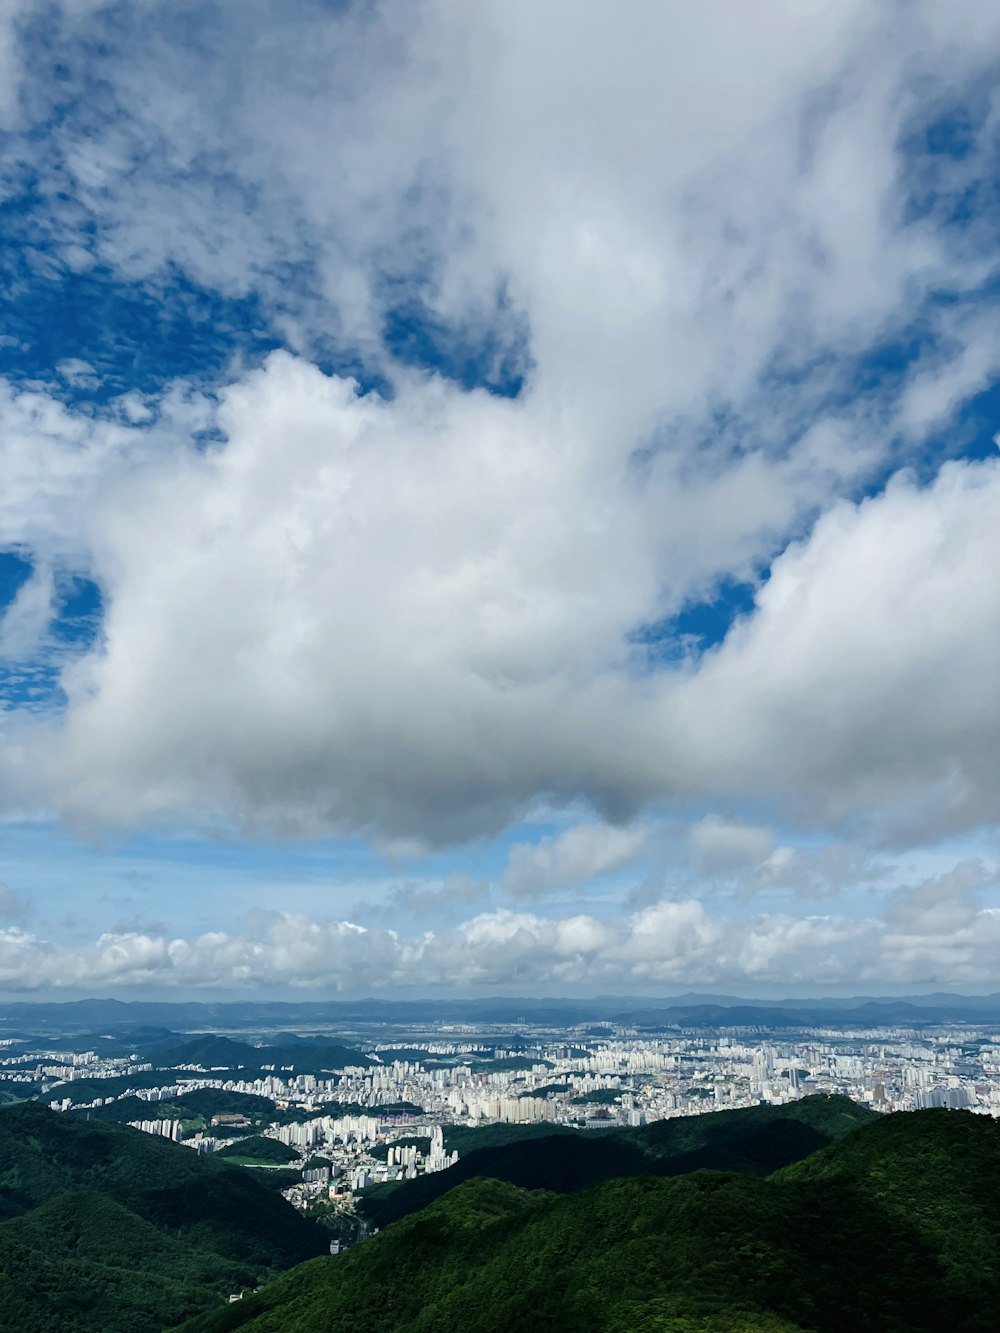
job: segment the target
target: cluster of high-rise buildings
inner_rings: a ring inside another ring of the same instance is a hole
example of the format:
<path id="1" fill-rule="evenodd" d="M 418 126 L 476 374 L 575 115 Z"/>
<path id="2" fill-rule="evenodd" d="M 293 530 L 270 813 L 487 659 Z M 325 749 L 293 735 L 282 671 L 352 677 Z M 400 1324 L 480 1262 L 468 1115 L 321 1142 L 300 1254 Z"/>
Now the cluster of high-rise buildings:
<path id="1" fill-rule="evenodd" d="M 141 1120 L 127 1122 L 131 1127 L 136 1128 L 150 1134 L 162 1136 L 176 1142 L 181 1141 L 181 1122 L 176 1119 L 157 1119 L 155 1120 Z"/>
<path id="2" fill-rule="evenodd" d="M 44 1098 L 58 1110 L 86 1110 L 129 1095 L 157 1106 L 191 1089 L 209 1087 L 270 1098 L 276 1113 L 272 1124 L 257 1116 L 253 1128 L 296 1150 L 306 1176 L 288 1192 L 303 1207 L 321 1197 L 344 1201 L 373 1184 L 446 1169 L 458 1156 L 444 1146 L 450 1127 L 547 1121 L 592 1130 L 763 1102 L 779 1103 L 818 1092 L 844 1094 L 886 1112 L 941 1106 L 1000 1116 L 1000 1028 L 887 1029 L 850 1031 L 680 1030 L 648 1036 L 624 1027 L 602 1033 L 536 1031 L 523 1024 L 517 1030 L 455 1040 L 407 1034 L 403 1047 L 368 1045 L 375 1066 L 346 1068 L 321 1076 L 272 1069 L 250 1077 L 224 1070 L 171 1069 L 158 1084 L 151 1065 L 132 1059 L 105 1060 L 90 1052 L 37 1051 L 0 1059 L 0 1082 L 14 1086 L 29 1073 L 42 1085 Z M 207 1151 L 238 1140 L 251 1126 L 239 1115 L 219 1115 L 200 1133 L 186 1132 L 183 1121 L 168 1116 L 130 1121 L 137 1127 Z M 114 1091 L 101 1098 L 74 1093 L 79 1080 L 115 1077 Z"/>

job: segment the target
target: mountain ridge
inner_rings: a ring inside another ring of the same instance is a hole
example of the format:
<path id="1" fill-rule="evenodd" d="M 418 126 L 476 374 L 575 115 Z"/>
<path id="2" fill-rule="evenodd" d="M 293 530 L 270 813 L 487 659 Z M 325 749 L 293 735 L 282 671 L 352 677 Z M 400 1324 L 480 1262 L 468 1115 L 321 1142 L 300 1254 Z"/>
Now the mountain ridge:
<path id="1" fill-rule="evenodd" d="M 902 1112 L 864 1125 L 799 1163 L 767 1177 L 703 1171 L 677 1177 L 614 1179 L 577 1194 L 554 1196 L 491 1180 L 470 1180 L 340 1257 L 312 1261 L 285 1274 L 252 1298 L 183 1325 L 183 1333 L 304 1333 L 319 1328 L 370 1333 L 417 1333 L 476 1327 L 477 1333 L 519 1333 L 542 1328 L 563 1333 L 836 1333 L 877 1327 L 895 1333 L 994 1333 L 1000 1289 L 1000 1270 L 994 1261 L 1000 1229 L 1000 1128 L 992 1120 L 960 1111 Z M 927 1174 L 924 1164 L 944 1159 L 953 1164 L 944 1183 Z M 885 1198 L 886 1177 L 900 1181 L 894 1198 Z M 964 1212 L 952 1237 L 956 1201 L 965 1199 Z"/>
<path id="2" fill-rule="evenodd" d="M 781 1106 L 762 1106 L 716 1111 L 655 1121 L 645 1126 L 590 1133 L 570 1130 L 487 1148 L 477 1148 L 462 1155 L 454 1166 L 413 1180 L 369 1190 L 361 1199 L 358 1211 L 379 1229 L 429 1205 L 450 1189 L 472 1178 L 494 1178 L 525 1188 L 538 1188 L 562 1194 L 584 1189 L 611 1178 L 677 1175 L 700 1169 L 732 1170 L 747 1174 L 766 1174 L 800 1159 L 879 1116 L 846 1097 L 815 1095 Z"/>
<path id="3" fill-rule="evenodd" d="M 0 1025 L 13 1029 L 43 1031 L 51 1028 L 86 1031 L 92 1028 L 160 1026 L 197 1032 L 215 1028 L 280 1028 L 332 1022 L 385 1020 L 398 1021 L 445 1019 L 460 1014 L 467 1020 L 572 1024 L 626 1020 L 630 1014 L 655 1012 L 665 1023 L 673 1020 L 663 1016 L 699 1009 L 744 1009 L 770 1015 L 785 1014 L 822 1025 L 847 1023 L 851 1014 L 864 1016 L 865 1006 L 882 1006 L 885 1015 L 896 1005 L 911 1006 L 918 1012 L 909 1016 L 926 1021 L 993 1021 L 1000 1017 L 1000 991 L 974 997 L 941 991 L 924 995 L 764 999 L 690 992 L 676 997 L 637 996 L 559 997 L 481 997 L 477 999 L 379 999 L 299 1001 L 126 1001 L 91 998 L 69 1001 L 0 1002 Z"/>
<path id="4" fill-rule="evenodd" d="M 326 1249 L 326 1237 L 283 1199 L 239 1167 L 210 1160 L 185 1147 L 125 1126 L 94 1123 L 52 1111 L 38 1103 L 25 1102 L 0 1109 L 0 1330 L 6 1333 L 133 1333 L 140 1328 L 152 1331 L 211 1305 L 234 1286 L 255 1286 L 261 1279 Z"/>

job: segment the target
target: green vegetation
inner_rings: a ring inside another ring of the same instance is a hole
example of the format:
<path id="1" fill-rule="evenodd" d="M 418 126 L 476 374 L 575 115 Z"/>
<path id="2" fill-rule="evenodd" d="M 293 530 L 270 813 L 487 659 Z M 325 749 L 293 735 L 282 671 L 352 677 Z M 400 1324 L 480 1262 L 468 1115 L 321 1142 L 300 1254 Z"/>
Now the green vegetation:
<path id="1" fill-rule="evenodd" d="M 189 1065 L 199 1065 L 205 1068 L 259 1070 L 270 1067 L 291 1070 L 295 1073 L 322 1075 L 349 1066 L 366 1067 L 376 1063 L 360 1050 L 320 1038 L 296 1038 L 286 1035 L 277 1045 L 256 1046 L 224 1037 L 209 1034 L 185 1040 L 169 1042 L 151 1053 L 149 1058 L 166 1069 Z"/>
<path id="2" fill-rule="evenodd" d="M 440 1172 L 411 1182 L 392 1182 L 372 1186 L 364 1192 L 363 1214 L 376 1225 L 383 1226 L 426 1204 L 458 1182 L 450 1178 L 450 1173 Z M 494 1149 L 558 1135 L 565 1136 L 575 1134 L 551 1122 L 536 1122 L 523 1124 L 490 1123 L 480 1127 L 452 1126 L 444 1128 L 444 1147 L 447 1153 L 457 1149 L 464 1157 L 481 1149 Z M 414 1135 L 397 1141 L 401 1145 L 414 1144 L 427 1150 L 429 1136 Z M 372 1155 L 380 1160 L 387 1160 L 388 1146 L 380 1145 L 373 1148 Z M 435 1181 L 448 1174 L 449 1182 L 437 1189 L 423 1185 L 423 1181 Z"/>
<path id="3" fill-rule="evenodd" d="M 137 1096 L 124 1096 L 101 1106 L 76 1109 L 71 1114 L 102 1123 L 124 1123 L 152 1119 L 179 1119 L 187 1133 L 202 1131 L 223 1133 L 227 1136 L 253 1132 L 275 1124 L 299 1123 L 326 1116 L 422 1114 L 421 1110 L 405 1102 L 386 1106 L 370 1107 L 355 1103 L 325 1103 L 321 1109 L 308 1113 L 300 1105 L 282 1109 L 269 1097 L 215 1088 L 198 1088 L 161 1101 L 149 1102 Z M 212 1131 L 211 1117 L 223 1114 L 242 1114 L 253 1127 L 248 1130 L 229 1126 Z M 112 1095 L 111 1090 L 103 1090 L 95 1095 Z M 165 1077 L 161 1072 L 156 1078 L 161 1085 Z M 64 1086 L 77 1088 L 79 1083 Z M 54 1099 L 61 1088 L 52 1093 Z"/>
<path id="4" fill-rule="evenodd" d="M 168 1027 L 139 1024 L 113 1028 L 108 1031 L 56 1036 L 50 1034 L 45 1037 L 44 1044 L 48 1049 L 74 1052 L 90 1050 L 103 1057 L 128 1057 L 157 1046 L 163 1046 L 168 1039 L 181 1040 L 181 1036 Z"/>
<path id="5" fill-rule="evenodd" d="M 390 1148 L 416 1146 L 421 1152 L 425 1153 L 429 1150 L 430 1134 L 420 1136 L 412 1135 L 393 1140 L 392 1144 L 382 1143 L 374 1145 L 370 1151 L 370 1155 L 377 1160 L 387 1161 Z"/>
<path id="6" fill-rule="evenodd" d="M 527 1090 L 519 1095 L 526 1097 L 533 1097 L 544 1098 L 551 1094 L 556 1094 L 563 1093 L 569 1090 L 570 1085 L 566 1083 L 553 1082 L 534 1089 Z"/>
<path id="7" fill-rule="evenodd" d="M 381 1050 L 371 1053 L 373 1058 L 377 1056 L 378 1061 L 389 1066 L 396 1060 L 412 1063 L 425 1064 L 429 1061 L 434 1063 L 444 1059 L 453 1061 L 454 1057 L 443 1057 L 433 1055 L 427 1051 L 419 1048 L 403 1046 Z"/>
<path id="8" fill-rule="evenodd" d="M 298 1160 L 299 1154 L 295 1149 L 272 1138 L 258 1135 L 254 1135 L 219 1150 L 215 1155 L 217 1159 L 232 1159 L 242 1164 L 259 1165 L 284 1165 Z"/>
<path id="9" fill-rule="evenodd" d="M 621 1130 L 623 1140 L 635 1143 L 653 1158 L 670 1158 L 678 1170 L 689 1171 L 703 1168 L 763 1174 L 802 1158 L 863 1125 L 879 1121 L 879 1114 L 843 1096 L 813 1095 L 782 1106 L 767 1105 L 678 1117 L 654 1122 L 640 1128 Z"/>
<path id="10" fill-rule="evenodd" d="M 320 1169 L 331 1167 L 332 1163 L 329 1157 L 318 1155 L 313 1155 L 302 1164 L 302 1170 Z"/>
<path id="11" fill-rule="evenodd" d="M 611 1105 L 618 1101 L 622 1094 L 620 1089 L 597 1089 L 575 1096 L 571 1099 L 573 1105 Z"/>
<path id="12" fill-rule="evenodd" d="M 261 1128 L 287 1118 L 287 1114 L 278 1110 L 274 1101 L 267 1097 L 212 1088 L 193 1089 L 164 1101 L 150 1102 L 136 1096 L 123 1097 L 102 1106 L 73 1111 L 71 1114 L 96 1122 L 124 1124 L 148 1119 L 175 1119 L 181 1122 L 184 1135 L 188 1136 L 197 1132 L 224 1133 L 226 1137 L 253 1133 L 254 1128 Z M 211 1125 L 212 1116 L 241 1114 L 250 1121 L 250 1128 L 229 1125 L 215 1130 Z"/>
<path id="13" fill-rule="evenodd" d="M 208 1034 L 194 1038 L 169 1042 L 153 1051 L 150 1058 L 163 1069 L 186 1065 L 201 1065 L 207 1068 L 258 1068 L 260 1061 L 260 1050 L 249 1043 L 241 1042 L 222 1036 Z"/>
<path id="14" fill-rule="evenodd" d="M 444 1126 L 444 1147 L 449 1152 L 457 1150 L 463 1155 L 481 1148 L 493 1148 L 567 1132 L 564 1127 L 548 1121 L 520 1124 L 490 1123 L 479 1126 Z"/>
<path id="15" fill-rule="evenodd" d="M 8 1333 L 148 1333 L 216 1305 L 230 1291 L 258 1285 L 262 1279 L 325 1249 L 324 1237 L 276 1193 L 261 1186 L 247 1172 L 135 1129 L 56 1114 L 36 1102 L 0 1109 L 0 1331 Z"/>
<path id="16" fill-rule="evenodd" d="M 61 1100 L 68 1097 L 75 1103 L 87 1103 L 99 1098 L 118 1097 L 131 1090 L 161 1087 L 172 1082 L 161 1070 L 151 1070 L 127 1075 L 118 1075 L 105 1078 L 84 1078 L 56 1084 L 45 1095 L 44 1099 L 49 1102 Z"/>
<path id="17" fill-rule="evenodd" d="M 308 1207 L 307 1216 L 323 1229 L 324 1233 L 331 1238 L 352 1243 L 359 1239 L 362 1229 L 362 1224 L 354 1213 L 346 1209 L 341 1203 L 324 1199 L 313 1201 Z"/>
<path id="18" fill-rule="evenodd" d="M 266 1188 L 279 1192 L 293 1186 L 301 1183 L 302 1177 L 301 1169 L 297 1166 L 292 1167 L 248 1165 L 230 1157 L 229 1163 L 239 1166 L 249 1175 L 259 1182 Z"/>
<path id="19" fill-rule="evenodd" d="M 297 1038 L 286 1035 L 275 1044 L 259 1048 L 259 1054 L 267 1062 L 283 1068 L 290 1068 L 297 1074 L 313 1074 L 321 1076 L 348 1066 L 359 1067 L 370 1067 L 378 1063 L 360 1049 L 331 1041 L 326 1037 Z"/>
<path id="20" fill-rule="evenodd" d="M 152 1102 L 135 1095 L 127 1095 L 104 1105 L 71 1111 L 70 1115 L 98 1123 L 126 1124 L 137 1120 L 166 1119 L 184 1120 L 184 1116 L 178 1100 Z"/>
<path id="21" fill-rule="evenodd" d="M 609 1180 L 586 1192 L 560 1197 L 491 1180 L 472 1180 L 342 1256 L 311 1261 L 278 1279 L 258 1295 L 185 1325 L 185 1333 L 349 1333 L 416 1333 L 468 1329 L 483 1333 L 518 1333 L 541 1329 L 572 1333 L 844 1333 L 878 1328 L 894 1333 L 994 1333 L 1000 1301 L 1000 1125 L 965 1112 L 925 1111 L 878 1118 L 807 1159 L 768 1178 L 719 1172 Z"/>
<path id="22" fill-rule="evenodd" d="M 426 1206 L 459 1183 L 474 1178 L 496 1178 L 519 1186 L 568 1193 L 617 1177 L 677 1175 L 704 1168 L 762 1175 L 801 1159 L 858 1126 L 878 1117 L 847 1098 L 816 1096 L 781 1106 L 763 1106 L 670 1119 L 634 1129 L 602 1130 L 589 1134 L 549 1125 L 493 1126 L 469 1132 L 485 1137 L 464 1145 L 453 1129 L 446 1134 L 446 1146 L 459 1148 L 460 1160 L 451 1168 L 413 1180 L 375 1187 L 365 1192 L 360 1211 L 379 1229 Z M 496 1133 L 492 1142 L 484 1136 Z"/>
<path id="23" fill-rule="evenodd" d="M 174 1100 L 176 1105 L 181 1108 L 183 1118 L 200 1117 L 208 1121 L 215 1115 L 226 1114 L 241 1114 L 250 1119 L 274 1119 L 277 1114 L 276 1103 L 270 1098 L 264 1096 L 215 1088 L 202 1088 L 183 1093 Z"/>

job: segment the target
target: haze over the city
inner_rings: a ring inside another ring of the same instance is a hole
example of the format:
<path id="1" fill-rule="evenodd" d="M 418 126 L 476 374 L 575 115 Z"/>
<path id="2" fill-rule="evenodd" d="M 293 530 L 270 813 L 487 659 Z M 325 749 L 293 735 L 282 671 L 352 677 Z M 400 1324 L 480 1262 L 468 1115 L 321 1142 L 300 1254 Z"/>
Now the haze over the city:
<path id="1" fill-rule="evenodd" d="M 10 999 L 391 996 L 896 996 L 1000 991 L 1000 357 L 998 209 L 1000 8 L 988 1 L 657 3 L 263 0 L 14 0 L 0 8 L 0 414 L 0 996 Z"/>

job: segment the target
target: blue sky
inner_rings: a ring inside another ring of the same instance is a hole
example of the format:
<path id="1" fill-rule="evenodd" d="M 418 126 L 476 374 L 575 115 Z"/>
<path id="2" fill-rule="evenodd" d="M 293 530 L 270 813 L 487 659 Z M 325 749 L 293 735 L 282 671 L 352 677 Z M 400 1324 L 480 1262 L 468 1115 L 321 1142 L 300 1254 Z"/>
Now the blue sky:
<path id="1" fill-rule="evenodd" d="M 997 19 L 984 1 L 962 0 L 950 23 L 930 1 L 877 15 L 855 0 L 793 12 L 779 0 L 705 8 L 635 2 L 631 24 L 614 26 L 598 6 L 414 6 L 293 0 L 279 25 L 269 6 L 21 3 L 1 26 L 0 410 L 4 415 L 0 540 L 0 993 L 110 993 L 609 992 L 741 991 L 754 994 L 995 988 L 1000 647 L 997 296 Z"/>

